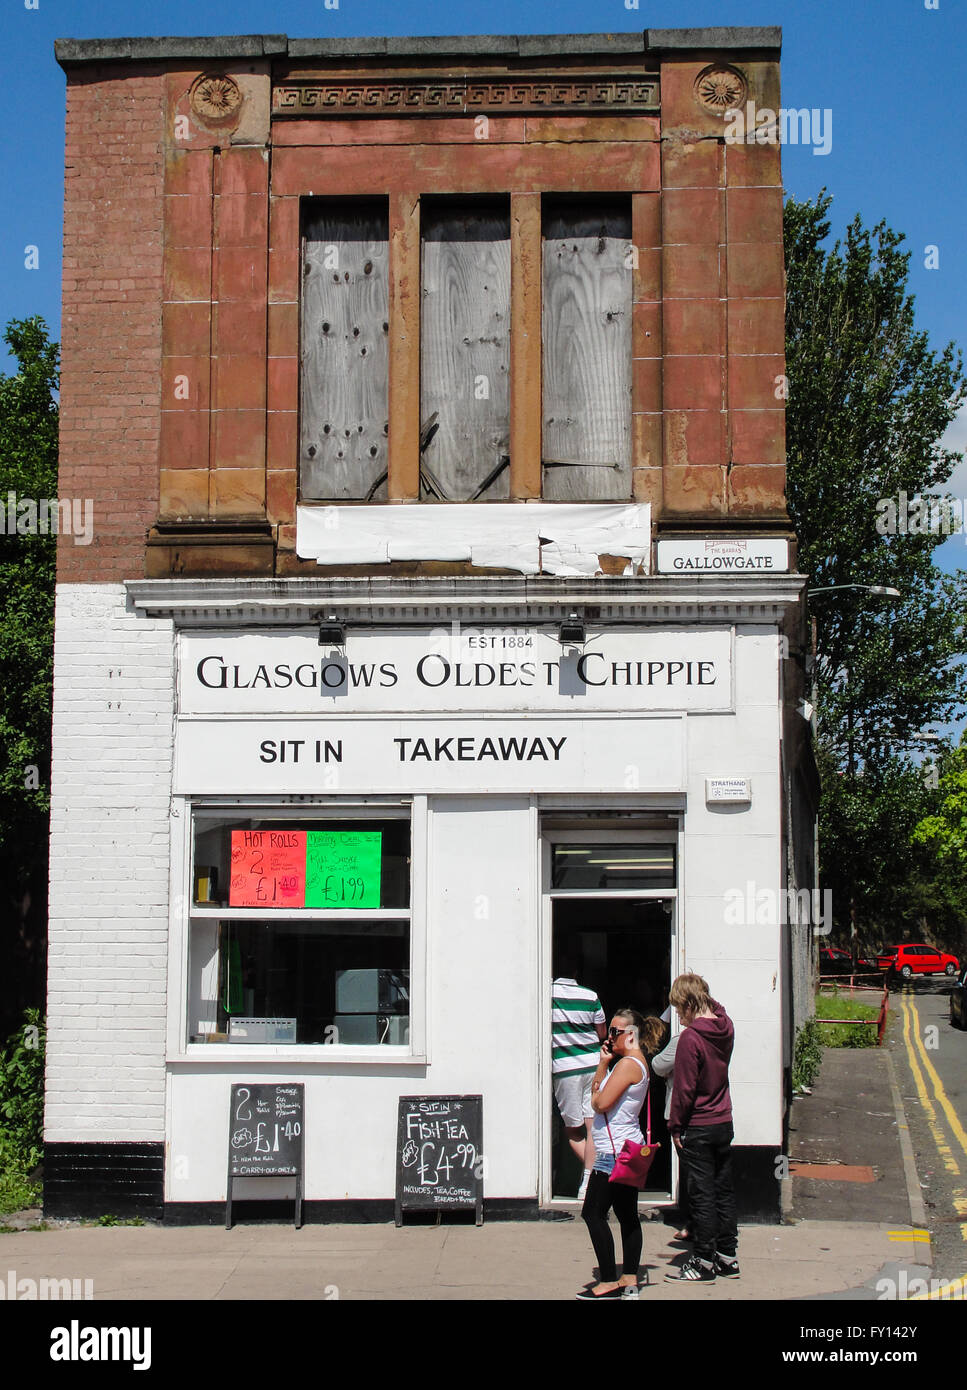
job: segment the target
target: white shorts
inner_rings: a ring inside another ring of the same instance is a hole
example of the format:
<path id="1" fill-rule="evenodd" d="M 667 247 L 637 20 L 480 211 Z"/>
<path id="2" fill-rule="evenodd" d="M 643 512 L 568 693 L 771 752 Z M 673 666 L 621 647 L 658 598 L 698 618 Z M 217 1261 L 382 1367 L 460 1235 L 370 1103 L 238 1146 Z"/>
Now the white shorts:
<path id="1" fill-rule="evenodd" d="M 568 1074 L 553 1076 L 553 1084 L 555 1099 L 564 1124 L 567 1128 L 583 1128 L 585 1120 L 592 1118 L 594 1113 L 591 1104 L 591 1087 L 594 1077 L 593 1071 L 582 1074 Z"/>

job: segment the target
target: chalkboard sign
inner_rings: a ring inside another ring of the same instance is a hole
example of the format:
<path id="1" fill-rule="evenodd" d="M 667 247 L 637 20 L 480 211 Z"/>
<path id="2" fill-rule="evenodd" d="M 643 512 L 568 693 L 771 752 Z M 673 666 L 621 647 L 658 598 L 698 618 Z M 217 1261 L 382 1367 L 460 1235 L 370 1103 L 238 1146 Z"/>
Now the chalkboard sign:
<path id="1" fill-rule="evenodd" d="M 458 1096 L 408 1096 L 399 1098 L 396 1199 L 396 1226 L 401 1225 L 403 1209 L 442 1211 L 474 1206 L 477 1226 L 482 1223 L 483 1211 L 482 1095 Z"/>
<path id="2" fill-rule="evenodd" d="M 229 1135 L 226 1229 L 230 1229 L 234 1179 L 238 1177 L 291 1176 L 296 1177 L 295 1224 L 301 1226 L 304 1125 L 304 1085 L 292 1083 L 232 1084 Z"/>

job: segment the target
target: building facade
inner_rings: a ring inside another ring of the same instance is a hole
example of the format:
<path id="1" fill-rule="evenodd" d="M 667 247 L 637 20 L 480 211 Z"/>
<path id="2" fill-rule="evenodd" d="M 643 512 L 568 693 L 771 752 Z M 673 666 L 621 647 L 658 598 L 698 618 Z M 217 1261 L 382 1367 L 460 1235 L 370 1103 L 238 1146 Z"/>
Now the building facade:
<path id="1" fill-rule="evenodd" d="M 294 1082 L 305 1086 L 305 1196 L 310 1219 L 383 1219 L 392 1212 L 400 1096 L 482 1095 L 485 1213 L 521 1217 L 572 1198 L 576 1184 L 551 1098 L 551 979 L 568 962 L 605 1003 L 661 1013 L 670 980 L 685 968 L 702 972 L 737 1024 L 732 1075 L 741 1212 L 775 1220 L 792 1043 L 811 962 L 815 784 L 803 696 L 802 584 L 785 504 L 782 194 L 775 128 L 730 144 L 727 111 L 779 109 L 779 31 L 719 29 L 527 38 L 288 40 L 284 36 L 61 42 L 68 91 L 60 495 L 93 500 L 93 544 L 60 537 L 56 623 L 45 1201 L 51 1214 L 133 1210 L 174 1220 L 222 1219 L 231 1085 Z M 234 1193 L 262 1214 L 288 1210 L 291 1178 L 239 1179 Z M 652 1174 L 653 1200 L 670 1201 L 675 1176 L 669 1144 Z"/>

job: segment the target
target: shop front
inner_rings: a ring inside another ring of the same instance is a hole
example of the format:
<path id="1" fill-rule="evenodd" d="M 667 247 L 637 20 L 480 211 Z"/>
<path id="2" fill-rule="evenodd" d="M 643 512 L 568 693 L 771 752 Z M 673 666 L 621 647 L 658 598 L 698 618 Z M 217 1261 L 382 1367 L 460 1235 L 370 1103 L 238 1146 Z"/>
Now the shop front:
<path id="1" fill-rule="evenodd" d="M 781 1146 L 783 1095 L 782 923 L 741 920 L 725 908 L 736 888 L 781 888 L 782 842 L 780 623 L 799 581 L 781 580 L 703 580 L 701 600 L 670 578 L 623 585 L 619 601 L 589 607 L 559 602 L 565 581 L 536 581 L 546 602 L 459 603 L 455 583 L 440 580 L 441 607 L 409 611 L 391 580 L 383 604 L 318 602 L 308 623 L 306 605 L 246 604 L 243 620 L 191 581 L 129 584 L 135 612 L 170 626 L 175 672 L 167 995 L 164 1203 L 166 1220 L 221 1219 L 231 1084 L 298 1081 L 305 1087 L 305 1200 L 309 1219 L 385 1219 L 393 1209 L 397 1104 L 401 1095 L 482 1095 L 484 1210 L 489 1217 L 534 1214 L 539 1206 L 573 1201 L 578 1179 L 551 1100 L 551 982 L 565 956 L 611 1011 L 626 1005 L 661 1014 L 672 978 L 685 968 L 702 972 L 737 1023 L 733 1076 L 740 1183 L 748 1216 L 769 1219 L 777 1203 L 773 1161 Z M 282 1201 L 294 1193 L 291 1178 L 236 1179 L 235 1200 Z M 668 1143 L 648 1188 L 651 1201 L 670 1202 L 675 1182 Z M 655 1089 L 655 1134 L 664 1140 L 660 1089 Z"/>

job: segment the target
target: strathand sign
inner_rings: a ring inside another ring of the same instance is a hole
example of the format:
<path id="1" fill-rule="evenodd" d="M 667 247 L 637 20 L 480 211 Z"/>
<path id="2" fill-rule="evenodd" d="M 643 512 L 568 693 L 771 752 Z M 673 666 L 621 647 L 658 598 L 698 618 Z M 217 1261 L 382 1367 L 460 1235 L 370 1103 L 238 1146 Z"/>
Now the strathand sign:
<path id="1" fill-rule="evenodd" d="M 685 788 L 684 717 L 672 715 L 622 718 L 620 725 L 602 714 L 586 718 L 508 717 L 457 719 L 435 716 L 344 718 L 321 712 L 314 717 L 267 718 L 195 717 L 177 720 L 174 781 L 174 794 L 311 794 L 384 792 L 388 794 L 430 792 L 680 792 Z"/>
<path id="2" fill-rule="evenodd" d="M 706 804 L 722 804 L 751 803 L 751 783 L 748 778 L 734 777 L 707 777 L 706 782 Z"/>
<path id="3" fill-rule="evenodd" d="M 769 537 L 717 537 L 713 538 L 674 538 L 662 539 L 657 542 L 657 572 L 662 573 L 782 573 L 789 570 L 788 541 Z"/>
<path id="4" fill-rule="evenodd" d="M 733 710 L 731 628 L 665 628 L 597 633 L 589 623 L 583 646 L 561 645 L 555 630 L 462 627 L 415 630 L 348 630 L 344 647 L 320 646 L 314 630 L 255 633 L 182 632 L 179 639 L 179 715 L 323 714 L 337 717 L 374 713 L 544 713 L 582 715 L 586 713 L 716 712 Z"/>

